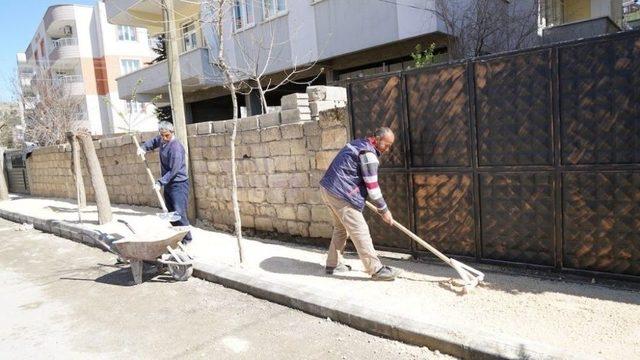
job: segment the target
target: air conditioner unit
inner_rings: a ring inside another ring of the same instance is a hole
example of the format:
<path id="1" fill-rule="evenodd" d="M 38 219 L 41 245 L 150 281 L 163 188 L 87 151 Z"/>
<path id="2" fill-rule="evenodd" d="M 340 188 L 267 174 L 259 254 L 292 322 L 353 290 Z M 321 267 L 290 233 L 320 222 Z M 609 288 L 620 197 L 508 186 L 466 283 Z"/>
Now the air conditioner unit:
<path id="1" fill-rule="evenodd" d="M 63 31 L 65 36 L 71 36 L 73 34 L 72 29 L 73 28 L 69 25 L 65 25 L 67 26 L 64 26 Z"/>

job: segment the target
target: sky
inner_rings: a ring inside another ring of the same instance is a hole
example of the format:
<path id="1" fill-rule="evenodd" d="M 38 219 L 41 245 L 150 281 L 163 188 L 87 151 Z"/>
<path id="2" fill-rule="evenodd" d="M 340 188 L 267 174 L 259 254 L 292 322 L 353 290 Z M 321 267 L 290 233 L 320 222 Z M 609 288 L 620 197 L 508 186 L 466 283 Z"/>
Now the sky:
<path id="1" fill-rule="evenodd" d="M 0 46 L 0 101 L 11 101 L 12 97 L 9 80 L 16 68 L 16 53 L 25 51 L 48 7 L 54 5 L 71 3 L 76 4 L 91 5 L 95 4 L 98 0 L 73 0 L 69 1 L 61 0 L 0 0 L 0 32 L 3 36 L 2 44 Z"/>

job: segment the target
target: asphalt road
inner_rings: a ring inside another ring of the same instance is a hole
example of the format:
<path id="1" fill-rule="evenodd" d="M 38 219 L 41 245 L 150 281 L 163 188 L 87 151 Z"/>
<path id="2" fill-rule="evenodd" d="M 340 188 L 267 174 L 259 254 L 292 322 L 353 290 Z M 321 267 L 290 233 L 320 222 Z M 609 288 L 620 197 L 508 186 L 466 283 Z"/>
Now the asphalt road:
<path id="1" fill-rule="evenodd" d="M 174 282 L 167 276 L 156 276 L 137 286 L 131 286 L 129 269 L 114 266 L 115 255 L 34 230 L 16 230 L 17 224 L 0 219 L 0 355 L 1 359 L 65 358 L 121 358 L 125 356 L 138 358 L 297 359 L 439 359 L 451 358 L 429 350 L 370 335 L 331 321 L 315 317 L 192 277 L 188 282 Z"/>

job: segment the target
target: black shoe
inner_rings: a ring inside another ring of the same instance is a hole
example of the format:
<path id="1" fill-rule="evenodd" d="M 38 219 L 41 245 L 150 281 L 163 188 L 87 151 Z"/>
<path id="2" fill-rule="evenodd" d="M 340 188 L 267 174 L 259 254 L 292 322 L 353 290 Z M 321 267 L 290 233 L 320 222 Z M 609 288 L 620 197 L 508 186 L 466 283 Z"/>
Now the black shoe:
<path id="1" fill-rule="evenodd" d="M 388 266 L 382 266 L 377 272 L 371 275 L 371 279 L 373 280 L 380 281 L 393 281 L 401 272 L 400 270 L 392 268 Z"/>
<path id="2" fill-rule="evenodd" d="M 337 272 L 344 272 L 351 271 L 352 267 L 350 265 L 344 264 L 340 263 L 342 264 L 339 264 L 335 267 L 325 267 L 325 273 L 328 274 L 333 274 Z"/>

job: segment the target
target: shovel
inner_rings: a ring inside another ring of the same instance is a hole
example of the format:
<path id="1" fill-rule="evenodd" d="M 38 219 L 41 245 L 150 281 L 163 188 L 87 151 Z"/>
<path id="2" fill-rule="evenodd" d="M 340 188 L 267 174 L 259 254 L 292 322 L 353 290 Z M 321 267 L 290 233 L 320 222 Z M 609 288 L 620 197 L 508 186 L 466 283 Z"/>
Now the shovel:
<path id="1" fill-rule="evenodd" d="M 471 289 L 475 287 L 484 280 L 484 274 L 481 272 L 473 268 L 454 259 L 448 257 L 406 228 L 394 220 L 392 225 L 400 230 L 407 235 L 413 240 L 424 247 L 450 266 L 457 272 L 464 283 L 463 292 L 468 293 Z M 377 209 L 373 204 L 366 202 L 366 206 L 377 213 Z"/>
<path id="2" fill-rule="evenodd" d="M 155 192 L 161 207 L 163 211 L 162 213 L 155 213 L 160 219 L 172 222 L 179 220 L 181 216 L 175 212 L 168 212 L 165 202 L 159 190 L 154 188 L 154 192 Z M 155 183 L 155 180 L 151 171 L 148 165 L 148 163 L 144 155 L 139 155 L 143 161 L 148 175 L 152 185 L 152 188 Z M 136 149 L 140 148 L 139 143 L 135 135 L 132 135 L 132 138 L 136 146 Z"/>

